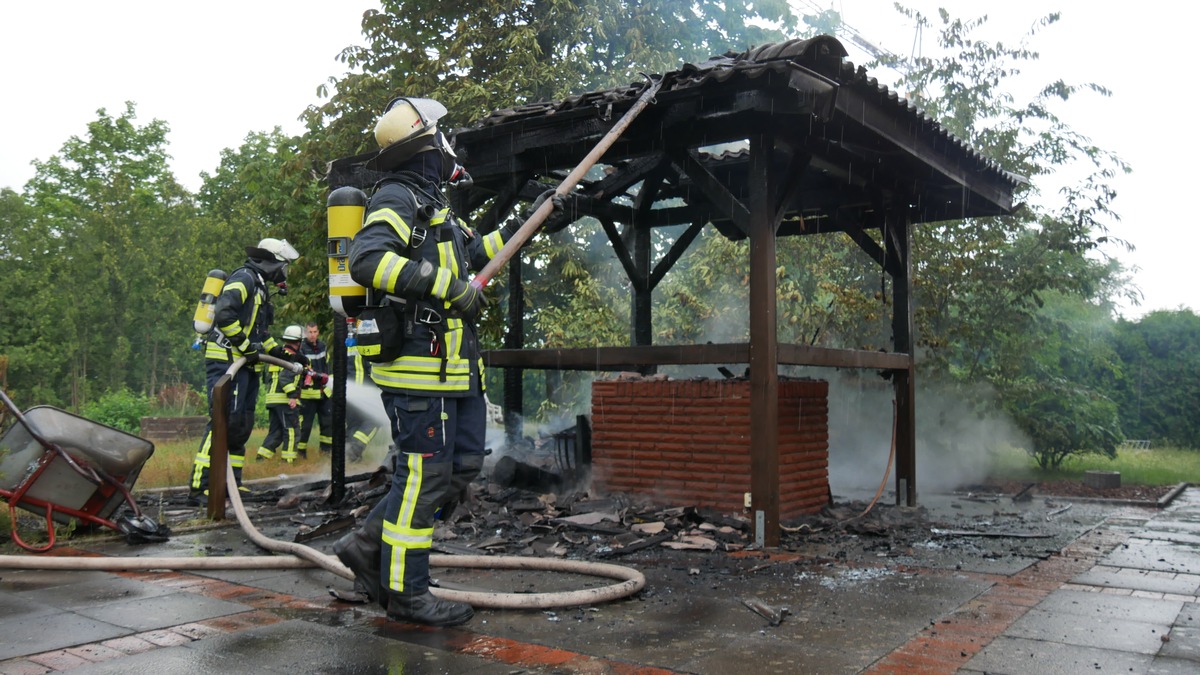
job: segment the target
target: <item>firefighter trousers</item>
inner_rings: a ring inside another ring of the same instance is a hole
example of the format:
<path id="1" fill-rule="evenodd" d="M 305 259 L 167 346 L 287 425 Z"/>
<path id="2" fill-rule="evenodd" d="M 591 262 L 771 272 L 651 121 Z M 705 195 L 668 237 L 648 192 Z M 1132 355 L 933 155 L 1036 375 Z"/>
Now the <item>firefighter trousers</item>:
<path id="1" fill-rule="evenodd" d="M 252 367 L 246 366 L 238 370 L 230 383 L 228 403 L 226 407 L 228 456 L 238 485 L 241 486 L 241 477 L 245 459 L 245 446 L 254 428 L 254 418 L 260 381 L 260 376 Z M 190 488 L 193 493 L 207 490 L 213 435 L 212 409 L 214 388 L 230 366 L 229 362 L 206 358 L 206 379 L 210 418 L 194 461 L 193 472 Z"/>
<path id="2" fill-rule="evenodd" d="M 435 515 L 440 508 L 457 500 L 470 482 L 479 474 L 483 464 L 486 427 L 486 410 L 483 395 L 459 398 L 437 398 L 385 392 L 381 394 L 390 422 L 397 452 L 390 490 L 384 499 L 381 551 L 381 577 L 384 593 L 410 597 L 424 593 L 429 587 L 429 555 L 432 544 Z"/>
<path id="3" fill-rule="evenodd" d="M 327 396 L 323 395 L 319 398 L 301 398 L 300 411 L 300 425 L 297 443 L 297 449 L 302 452 L 306 452 L 310 436 L 315 420 L 319 425 L 318 439 L 320 452 L 329 453 L 332 447 L 332 400 Z"/>

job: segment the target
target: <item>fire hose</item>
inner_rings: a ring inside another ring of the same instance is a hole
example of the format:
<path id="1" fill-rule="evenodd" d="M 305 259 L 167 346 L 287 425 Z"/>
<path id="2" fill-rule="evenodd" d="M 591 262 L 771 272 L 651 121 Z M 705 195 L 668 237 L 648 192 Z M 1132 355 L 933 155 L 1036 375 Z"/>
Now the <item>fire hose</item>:
<path id="1" fill-rule="evenodd" d="M 299 543 L 271 539 L 260 533 L 250 520 L 236 488 L 227 494 L 240 526 L 253 543 L 267 551 L 288 554 L 284 556 L 237 556 L 202 558 L 158 557 L 90 557 L 0 556 L 0 569 L 85 570 L 105 571 L 171 569 L 178 570 L 289 569 L 319 567 L 345 579 L 353 580 L 355 575 L 336 558 Z M 548 593 L 515 593 L 453 590 L 434 587 L 431 592 L 441 598 L 467 603 L 478 608 L 505 609 L 538 609 L 580 606 L 624 598 L 639 591 L 646 585 L 643 573 L 628 567 L 598 562 L 513 556 L 468 556 L 431 554 L 430 567 L 520 570 L 568 573 L 612 579 L 620 582 L 595 588 Z M 285 367 L 298 367 L 289 362 L 264 355 L 259 360 Z M 226 485 L 236 485 L 232 465 L 226 463 Z M 240 357 L 230 366 L 229 373 L 235 373 L 246 361 Z"/>

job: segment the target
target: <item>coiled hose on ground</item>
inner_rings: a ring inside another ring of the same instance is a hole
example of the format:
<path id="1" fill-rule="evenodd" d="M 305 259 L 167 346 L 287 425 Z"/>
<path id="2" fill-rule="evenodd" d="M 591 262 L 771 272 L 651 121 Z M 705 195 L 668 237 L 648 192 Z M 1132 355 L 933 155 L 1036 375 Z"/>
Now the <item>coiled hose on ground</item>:
<path id="1" fill-rule="evenodd" d="M 0 569 L 86 570 L 119 571 L 162 569 L 189 570 L 290 569 L 319 567 L 345 579 L 353 580 L 353 573 L 334 557 L 299 543 L 276 540 L 265 536 L 250 521 L 238 493 L 235 489 L 229 494 L 239 525 L 252 542 L 265 550 L 286 555 L 274 556 L 239 556 L 198 558 L 182 557 L 94 557 L 0 556 Z M 616 580 L 620 582 L 596 588 L 549 593 L 515 593 L 460 591 L 438 588 L 430 589 L 438 597 L 467 603 L 477 608 L 508 609 L 540 609 L 578 606 L 610 601 L 633 595 L 645 586 L 645 576 L 640 572 L 628 567 L 604 563 L 511 556 L 465 556 L 432 554 L 429 561 L 432 567 L 519 570 L 571 573 Z M 236 485 L 231 469 L 227 468 L 227 485 Z"/>
<path id="2" fill-rule="evenodd" d="M 643 573 L 628 567 L 596 562 L 511 556 L 465 556 L 432 554 L 429 561 L 432 567 L 519 570 L 571 573 L 616 580 L 620 582 L 595 588 L 548 593 L 518 593 L 459 591 L 440 588 L 430 589 L 438 597 L 467 603 L 478 608 L 507 609 L 540 609 L 570 607 L 610 601 L 633 595 L 646 585 Z M 288 554 L 284 556 L 242 556 L 194 558 L 166 557 L 92 557 L 0 556 L 0 569 L 99 570 L 103 571 L 164 569 L 185 570 L 283 569 L 319 567 L 345 579 L 353 580 L 354 574 L 336 558 L 299 543 L 270 539 L 257 530 L 247 515 L 236 488 L 228 494 L 240 526 L 253 543 L 270 552 Z M 226 485 L 236 485 L 231 465 L 226 462 Z M 236 372 L 245 360 L 240 358 L 230 368 L 230 373 Z M 272 361 L 272 357 L 262 356 L 263 361 Z"/>

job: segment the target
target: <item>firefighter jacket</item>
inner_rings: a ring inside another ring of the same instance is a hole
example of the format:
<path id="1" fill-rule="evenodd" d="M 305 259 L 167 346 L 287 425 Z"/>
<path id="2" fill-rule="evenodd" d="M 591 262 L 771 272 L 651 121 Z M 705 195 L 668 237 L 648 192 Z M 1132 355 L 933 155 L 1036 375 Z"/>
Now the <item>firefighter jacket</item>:
<path id="1" fill-rule="evenodd" d="M 290 399 L 298 399 L 301 395 L 302 390 L 298 382 L 298 375 L 293 371 L 274 364 L 269 364 L 264 373 L 264 383 L 266 391 L 265 401 L 267 406 L 278 405 L 288 405 Z"/>
<path id="2" fill-rule="evenodd" d="M 329 373 L 327 360 L 328 356 L 326 344 L 318 339 L 314 345 L 306 339 L 301 341 L 300 351 L 308 360 L 308 367 L 315 372 L 325 374 Z M 318 400 L 325 396 L 324 388 L 302 388 L 301 398 L 306 399 Z"/>
<path id="3" fill-rule="evenodd" d="M 268 331 L 273 318 L 273 308 L 269 301 L 267 285 L 261 273 L 248 263 L 233 272 L 226 281 L 220 294 L 215 301 L 214 330 L 209 334 L 205 354 L 206 359 L 218 361 L 232 361 L 242 356 L 252 343 L 260 343 L 264 352 L 278 345 Z M 261 369 L 261 364 L 257 364 L 255 369 Z"/>
<path id="4" fill-rule="evenodd" d="M 481 236 L 462 224 L 447 207 L 438 185 L 412 172 L 400 172 L 379 183 L 369 202 L 362 229 L 353 239 L 350 249 L 350 270 L 353 280 L 371 290 L 373 299 L 388 296 L 387 302 L 402 306 L 403 320 L 397 330 L 404 332 L 400 355 L 390 362 L 376 362 L 371 365 L 371 380 L 384 389 L 418 395 L 449 397 L 478 395 L 483 391 L 482 366 L 475 323 L 464 319 L 449 307 L 449 303 L 427 294 L 421 297 L 411 289 L 421 286 L 418 260 L 427 260 L 435 267 L 435 289 L 448 283 L 448 275 L 466 280 L 472 270 L 479 270 L 502 248 L 505 236 L 502 229 Z"/>

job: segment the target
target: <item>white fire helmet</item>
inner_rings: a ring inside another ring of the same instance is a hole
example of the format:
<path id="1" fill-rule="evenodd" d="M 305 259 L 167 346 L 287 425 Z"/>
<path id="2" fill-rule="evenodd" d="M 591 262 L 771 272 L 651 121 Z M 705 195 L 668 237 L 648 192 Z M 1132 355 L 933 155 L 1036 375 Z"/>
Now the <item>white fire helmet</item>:
<path id="1" fill-rule="evenodd" d="M 249 257 L 286 263 L 297 259 L 300 254 L 285 239 L 265 238 L 260 241 L 256 247 L 247 247 L 246 252 Z"/>

